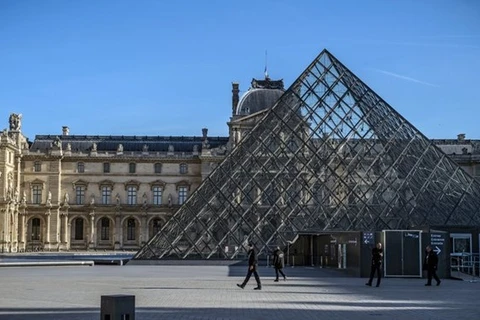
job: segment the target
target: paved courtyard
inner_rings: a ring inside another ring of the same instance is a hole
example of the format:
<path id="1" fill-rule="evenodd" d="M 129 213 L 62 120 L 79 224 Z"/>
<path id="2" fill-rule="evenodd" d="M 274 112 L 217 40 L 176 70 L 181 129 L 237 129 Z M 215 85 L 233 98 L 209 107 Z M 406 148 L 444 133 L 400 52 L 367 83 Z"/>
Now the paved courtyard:
<path id="1" fill-rule="evenodd" d="M 407 279 L 391 278 L 385 279 L 379 288 L 364 286 L 365 279 L 344 277 L 331 270 L 306 268 L 286 268 L 288 281 L 273 283 L 273 269 L 262 267 L 260 271 L 263 287 L 263 291 L 254 291 L 255 282 L 253 278 L 244 290 L 236 287 L 243 279 L 247 267 L 235 266 L 125 266 L 0 267 L 1 282 L 0 289 L 0 319 L 16 320 L 25 319 L 70 319 L 100 319 L 100 295 L 119 294 L 131 294 L 136 296 L 136 320 L 161 319 L 213 319 L 217 320 L 232 319 L 330 319 L 386 319 L 390 320 L 399 319 L 436 319 L 480 319 L 480 283 L 445 279 L 440 286 L 424 287 L 424 279 Z"/>

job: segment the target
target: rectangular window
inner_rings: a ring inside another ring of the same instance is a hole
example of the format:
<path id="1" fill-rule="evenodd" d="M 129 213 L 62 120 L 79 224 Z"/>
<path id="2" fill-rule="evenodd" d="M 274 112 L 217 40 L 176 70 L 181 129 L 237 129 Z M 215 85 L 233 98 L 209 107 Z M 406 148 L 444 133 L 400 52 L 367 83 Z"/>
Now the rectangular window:
<path id="1" fill-rule="evenodd" d="M 112 190 L 110 186 L 102 186 L 102 204 L 107 205 L 111 204 L 111 196 Z"/>
<path id="2" fill-rule="evenodd" d="M 85 187 L 83 186 L 77 186 L 76 189 L 76 203 L 77 205 L 81 205 L 84 204 L 85 198 Z"/>
<path id="3" fill-rule="evenodd" d="M 154 166 L 154 173 L 161 173 L 162 166 L 161 163 L 155 163 Z"/>
<path id="4" fill-rule="evenodd" d="M 161 205 L 162 203 L 162 188 L 158 186 L 154 186 L 153 189 L 153 204 L 156 205 Z"/>
<path id="5" fill-rule="evenodd" d="M 137 203 L 137 190 L 136 186 L 128 186 L 127 189 L 127 204 L 130 205 L 136 205 Z"/>
<path id="6" fill-rule="evenodd" d="M 41 172 L 41 162 L 39 161 L 35 161 L 34 164 L 34 171 L 37 172 Z"/>
<path id="7" fill-rule="evenodd" d="M 32 203 L 35 204 L 40 204 L 42 200 L 42 189 L 40 185 L 33 185 L 32 188 Z"/>
<path id="8" fill-rule="evenodd" d="M 188 173 L 188 165 L 184 163 L 183 163 L 179 165 L 179 170 L 180 174 L 184 174 Z"/>
<path id="9" fill-rule="evenodd" d="M 110 163 L 103 163 L 103 172 L 106 173 L 110 173 Z"/>
<path id="10" fill-rule="evenodd" d="M 77 162 L 77 169 L 78 173 L 84 173 L 85 169 L 85 166 L 83 162 L 79 162 L 78 164 Z"/>
<path id="11" fill-rule="evenodd" d="M 135 173 L 136 171 L 136 164 L 134 163 L 130 163 L 129 166 L 129 173 Z"/>
<path id="12" fill-rule="evenodd" d="M 179 187 L 178 196 L 178 202 L 181 206 L 186 200 L 187 196 L 187 187 Z"/>

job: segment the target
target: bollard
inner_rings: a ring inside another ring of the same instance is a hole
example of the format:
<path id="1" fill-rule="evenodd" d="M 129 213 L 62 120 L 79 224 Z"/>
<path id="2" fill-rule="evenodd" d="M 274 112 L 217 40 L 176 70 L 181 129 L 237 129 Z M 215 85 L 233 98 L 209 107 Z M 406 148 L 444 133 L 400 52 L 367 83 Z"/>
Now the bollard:
<path id="1" fill-rule="evenodd" d="M 265 266 L 269 267 L 269 255 L 267 255 L 267 265 Z"/>
<path id="2" fill-rule="evenodd" d="M 294 268 L 295 264 L 295 256 L 292 256 L 292 266 L 290 267 Z"/>
<path id="3" fill-rule="evenodd" d="M 135 295 L 102 295 L 101 298 L 101 315 L 100 320 L 135 320 Z"/>

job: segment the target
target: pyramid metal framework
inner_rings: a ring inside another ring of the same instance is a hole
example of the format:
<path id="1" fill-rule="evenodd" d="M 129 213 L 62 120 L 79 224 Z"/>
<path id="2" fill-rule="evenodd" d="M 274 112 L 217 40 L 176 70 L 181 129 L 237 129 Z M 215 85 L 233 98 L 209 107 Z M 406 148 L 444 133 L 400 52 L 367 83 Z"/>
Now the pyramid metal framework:
<path id="1" fill-rule="evenodd" d="M 480 185 L 325 49 L 308 67 L 277 102 L 207 178 L 155 236 L 135 255 L 134 259 L 236 259 L 243 258 L 247 242 L 253 242 L 261 253 L 268 253 L 273 245 L 285 245 L 301 232 L 402 229 L 410 229 L 422 226 L 480 225 Z"/>

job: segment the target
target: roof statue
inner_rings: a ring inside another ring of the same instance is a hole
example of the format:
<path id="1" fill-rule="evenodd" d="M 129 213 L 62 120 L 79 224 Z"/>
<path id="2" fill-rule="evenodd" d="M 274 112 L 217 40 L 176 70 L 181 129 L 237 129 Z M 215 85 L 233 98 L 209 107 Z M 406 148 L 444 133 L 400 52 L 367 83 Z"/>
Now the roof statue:
<path id="1" fill-rule="evenodd" d="M 21 129 L 21 124 L 22 114 L 11 113 L 9 117 L 9 127 L 10 131 L 20 131 Z"/>

